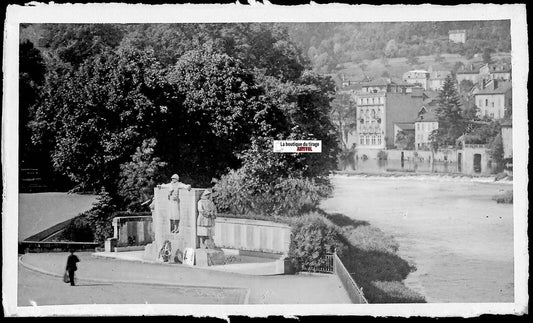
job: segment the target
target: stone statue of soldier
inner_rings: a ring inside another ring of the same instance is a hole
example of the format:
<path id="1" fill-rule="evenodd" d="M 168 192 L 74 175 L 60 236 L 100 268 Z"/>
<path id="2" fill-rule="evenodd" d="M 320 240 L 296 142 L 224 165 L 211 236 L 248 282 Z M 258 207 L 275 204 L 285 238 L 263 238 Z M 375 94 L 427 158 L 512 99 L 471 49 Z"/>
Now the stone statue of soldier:
<path id="1" fill-rule="evenodd" d="M 171 176 L 171 183 L 167 184 L 170 188 L 168 198 L 171 201 L 169 210 L 170 214 L 169 218 L 170 218 L 171 233 L 177 234 L 179 231 L 180 214 L 180 210 L 179 189 L 184 189 L 191 190 L 191 185 L 189 185 L 179 182 L 179 175 L 175 174 Z"/>
<path id="2" fill-rule="evenodd" d="M 214 245 L 213 238 L 215 233 L 214 230 L 216 215 L 217 213 L 215 205 L 211 199 L 212 190 L 205 190 L 202 195 L 198 203 L 197 233 L 198 238 L 200 243 L 200 248 L 214 249 Z"/>

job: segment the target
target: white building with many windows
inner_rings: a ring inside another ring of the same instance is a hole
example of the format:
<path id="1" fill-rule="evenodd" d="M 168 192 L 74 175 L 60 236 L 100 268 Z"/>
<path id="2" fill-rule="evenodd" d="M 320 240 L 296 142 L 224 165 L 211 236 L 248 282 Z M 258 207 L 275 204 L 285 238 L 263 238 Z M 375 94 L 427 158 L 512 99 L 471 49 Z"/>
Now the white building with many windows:
<path id="1" fill-rule="evenodd" d="M 479 117 L 487 117 L 496 120 L 504 118 L 506 115 L 506 111 L 510 110 L 512 105 L 512 87 L 511 82 L 508 82 L 496 80 L 492 80 L 487 83 L 483 89 L 481 89 L 474 94 L 474 102 L 478 109 L 478 113 Z"/>

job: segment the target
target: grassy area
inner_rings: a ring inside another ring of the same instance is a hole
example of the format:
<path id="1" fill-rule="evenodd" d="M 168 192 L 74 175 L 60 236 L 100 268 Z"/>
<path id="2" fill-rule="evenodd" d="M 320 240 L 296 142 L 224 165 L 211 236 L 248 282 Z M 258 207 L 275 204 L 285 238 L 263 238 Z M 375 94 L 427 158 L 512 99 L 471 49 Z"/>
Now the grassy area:
<path id="1" fill-rule="evenodd" d="M 416 268 L 397 255 L 399 246 L 394 237 L 386 234 L 376 227 L 371 226 L 368 222 L 355 220 L 339 213 L 330 214 L 323 212 L 321 214 L 340 229 L 345 239 L 345 243 L 348 247 L 342 258 L 345 265 L 358 285 L 363 288 L 364 295 L 370 303 L 420 303 L 425 302 L 424 297 L 404 285 L 402 281 Z"/>

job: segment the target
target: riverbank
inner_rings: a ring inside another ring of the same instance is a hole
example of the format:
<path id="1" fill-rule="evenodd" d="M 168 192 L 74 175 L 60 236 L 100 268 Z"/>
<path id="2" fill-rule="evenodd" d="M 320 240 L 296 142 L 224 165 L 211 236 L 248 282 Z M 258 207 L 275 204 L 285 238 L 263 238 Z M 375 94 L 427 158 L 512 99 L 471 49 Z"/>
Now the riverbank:
<path id="1" fill-rule="evenodd" d="M 442 173 L 420 172 L 396 171 L 371 172 L 365 171 L 334 171 L 332 176 L 341 177 L 350 177 L 373 178 L 395 178 L 402 179 L 425 180 L 456 181 L 487 183 L 497 183 L 501 184 L 512 185 L 513 183 L 512 177 L 507 176 L 503 177 L 496 175 L 473 174 L 451 173 Z"/>
<path id="2" fill-rule="evenodd" d="M 398 244 L 397 256 L 417 268 L 409 273 L 402 282 L 411 289 L 424 296 L 428 302 L 510 302 L 514 301 L 513 205 L 496 203 L 491 197 L 509 188 L 509 183 L 480 181 L 470 178 L 410 176 L 383 176 L 355 174 L 350 176 L 340 174 L 331 177 L 335 188 L 332 197 L 321 203 L 320 207 L 330 214 L 339 213 L 358 221 L 366 222 L 394 238 Z"/>

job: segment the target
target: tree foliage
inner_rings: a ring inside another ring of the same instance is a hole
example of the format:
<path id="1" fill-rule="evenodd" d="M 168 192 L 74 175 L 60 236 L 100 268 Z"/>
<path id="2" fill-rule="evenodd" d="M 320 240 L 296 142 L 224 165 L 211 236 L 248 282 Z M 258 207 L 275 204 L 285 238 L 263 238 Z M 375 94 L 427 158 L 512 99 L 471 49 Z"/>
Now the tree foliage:
<path id="1" fill-rule="evenodd" d="M 455 145 L 458 138 L 465 133 L 467 123 L 463 117 L 461 108 L 462 104 L 459 96 L 457 92 L 455 82 L 450 74 L 448 75 L 445 80 L 443 87 L 439 93 L 437 106 L 435 110 L 439 124 L 439 128 L 433 133 L 433 137 L 437 142 L 438 146 Z"/>

